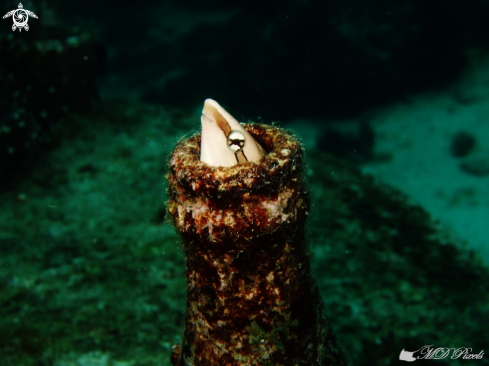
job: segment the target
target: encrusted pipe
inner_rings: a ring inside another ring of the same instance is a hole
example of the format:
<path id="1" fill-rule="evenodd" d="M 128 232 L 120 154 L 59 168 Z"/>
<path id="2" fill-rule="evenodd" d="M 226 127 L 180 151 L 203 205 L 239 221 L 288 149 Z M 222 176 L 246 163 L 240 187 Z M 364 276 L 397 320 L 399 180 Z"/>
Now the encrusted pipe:
<path id="1" fill-rule="evenodd" d="M 242 126 L 264 151 L 264 157 L 258 162 L 246 162 L 227 167 L 209 165 L 199 159 L 201 152 L 201 133 L 177 143 L 170 160 L 168 209 L 178 232 L 182 235 L 187 267 L 187 305 L 182 344 L 174 347 L 172 363 L 179 366 L 244 365 L 347 365 L 345 358 L 325 317 L 323 304 L 310 272 L 310 264 L 304 233 L 304 225 L 309 211 L 309 196 L 303 177 L 303 153 L 301 145 L 291 134 L 282 129 L 268 125 L 248 124 Z"/>

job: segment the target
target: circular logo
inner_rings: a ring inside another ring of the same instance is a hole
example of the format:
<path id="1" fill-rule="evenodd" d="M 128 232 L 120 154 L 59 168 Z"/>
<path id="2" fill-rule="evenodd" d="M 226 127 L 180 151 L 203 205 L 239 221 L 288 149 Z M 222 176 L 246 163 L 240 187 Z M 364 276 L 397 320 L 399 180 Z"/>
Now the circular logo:
<path id="1" fill-rule="evenodd" d="M 20 28 L 24 27 L 27 24 L 28 20 L 28 13 L 23 9 L 17 9 L 13 14 L 12 18 L 13 18 L 14 25 Z"/>

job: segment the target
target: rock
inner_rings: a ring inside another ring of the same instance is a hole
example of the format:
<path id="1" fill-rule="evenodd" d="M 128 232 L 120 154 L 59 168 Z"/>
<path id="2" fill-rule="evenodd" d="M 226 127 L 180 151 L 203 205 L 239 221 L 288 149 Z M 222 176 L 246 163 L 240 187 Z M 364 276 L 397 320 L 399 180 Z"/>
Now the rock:
<path id="1" fill-rule="evenodd" d="M 482 177 L 489 175 L 489 153 L 482 155 L 478 155 L 470 158 L 464 161 L 460 164 L 460 168 L 465 172 L 471 175 Z"/>
<path id="2" fill-rule="evenodd" d="M 454 135 L 452 139 L 450 148 L 451 154 L 455 157 L 463 157 L 469 154 L 474 148 L 476 144 L 477 140 L 473 135 L 465 131 L 461 131 Z"/>

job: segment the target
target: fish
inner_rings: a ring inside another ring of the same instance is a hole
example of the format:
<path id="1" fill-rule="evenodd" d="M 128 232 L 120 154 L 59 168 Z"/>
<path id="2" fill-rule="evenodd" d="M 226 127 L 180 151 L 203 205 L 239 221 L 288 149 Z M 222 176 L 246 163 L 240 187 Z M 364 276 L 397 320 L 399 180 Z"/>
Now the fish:
<path id="1" fill-rule="evenodd" d="M 216 166 L 229 167 L 248 162 L 260 162 L 266 154 L 263 148 L 238 121 L 223 108 L 219 103 L 212 99 L 205 99 L 200 122 L 202 126 L 200 160 L 211 166 Z"/>

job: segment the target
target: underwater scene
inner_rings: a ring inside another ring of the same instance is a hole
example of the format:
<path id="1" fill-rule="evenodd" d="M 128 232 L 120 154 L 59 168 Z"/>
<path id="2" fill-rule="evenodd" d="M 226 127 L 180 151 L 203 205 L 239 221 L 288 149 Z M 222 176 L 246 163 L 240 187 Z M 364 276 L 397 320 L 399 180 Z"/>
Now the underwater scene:
<path id="1" fill-rule="evenodd" d="M 213 0 L 121 1 L 9 0 L 1 2 L 0 47 L 0 366 L 327 366 L 380 366 L 420 364 L 444 366 L 489 365 L 489 1 L 481 0 L 320 1 L 316 0 Z"/>

